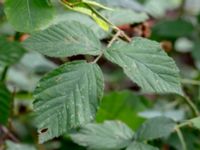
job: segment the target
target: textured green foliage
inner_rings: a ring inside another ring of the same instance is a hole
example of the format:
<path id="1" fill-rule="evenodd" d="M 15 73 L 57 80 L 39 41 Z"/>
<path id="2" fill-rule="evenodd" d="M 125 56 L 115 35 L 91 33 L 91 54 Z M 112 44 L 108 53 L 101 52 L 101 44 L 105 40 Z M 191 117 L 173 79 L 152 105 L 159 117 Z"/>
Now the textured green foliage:
<path id="1" fill-rule="evenodd" d="M 104 38 L 109 34 L 106 32 L 100 27 L 96 23 L 93 19 L 86 15 L 72 11 L 68 11 L 63 13 L 61 10 L 59 11 L 58 12 L 57 17 L 55 19 L 54 24 L 60 24 L 58 23 L 69 21 L 69 22 L 73 21 L 77 21 L 82 24 L 83 24 L 88 27 L 92 30 L 93 30 L 94 34 L 100 39 Z"/>
<path id="2" fill-rule="evenodd" d="M 134 143 L 130 144 L 126 150 L 158 150 L 158 148 L 156 148 L 147 144 L 136 142 L 132 142 Z"/>
<path id="3" fill-rule="evenodd" d="M 15 42 L 10 42 L 5 39 L 6 38 L 0 37 L 0 64 L 1 68 L 3 65 L 3 67 L 11 65 L 17 62 L 23 55 L 25 51 L 19 43 Z"/>
<path id="4" fill-rule="evenodd" d="M 197 62 L 195 63 L 199 64 L 198 63 L 200 60 L 200 50 L 199 52 L 200 43 L 198 39 L 197 42 L 196 40 L 193 46 L 192 51 L 193 52 L 191 52 L 193 57 Z M 197 66 L 198 66 L 199 65 L 197 65 Z"/>
<path id="5" fill-rule="evenodd" d="M 101 18 L 103 17 L 99 17 L 99 16 L 95 11 L 88 7 L 88 6 L 92 5 L 90 6 L 95 6 L 100 7 L 106 9 L 111 9 L 109 8 L 108 8 L 100 4 L 93 1 L 87 0 L 84 0 L 80 1 L 67 1 L 71 3 L 71 4 L 68 3 L 67 5 L 65 2 L 65 6 L 69 9 L 74 11 L 79 12 L 86 15 L 90 16 L 103 30 L 108 31 L 110 27 L 109 24 L 109 23 L 106 22 L 108 21 L 103 21 L 105 20 Z"/>
<path id="6" fill-rule="evenodd" d="M 40 143 L 44 142 L 67 132 L 71 129 L 78 127 L 87 123 L 94 119 L 99 103 L 103 95 L 103 76 L 101 71 L 96 64 L 90 64 L 83 61 L 77 61 L 75 62 L 67 63 L 49 73 L 44 77 L 40 81 L 36 89 L 35 94 L 34 109 L 37 115 L 36 120 L 39 132 L 39 139 Z"/>
<path id="7" fill-rule="evenodd" d="M 102 124 L 89 124 L 85 126 L 77 133 L 71 134 L 71 137 L 73 141 L 83 146 L 85 146 L 91 149 L 102 150 L 109 150 L 120 149 L 125 147 L 130 144 L 133 137 L 133 131 L 127 126 L 123 123 L 118 121 L 107 121 Z"/>
<path id="8" fill-rule="evenodd" d="M 85 4 L 89 4 L 89 5 L 98 7 L 102 9 L 110 10 L 114 10 L 110 8 L 101 4 L 101 3 L 96 2 L 93 0 L 82 0 Z"/>
<path id="9" fill-rule="evenodd" d="M 119 8 L 123 8 L 135 10 L 139 10 L 139 11 L 143 10 L 143 8 L 137 1 L 129 0 L 94 0 L 100 3 L 102 3 L 107 6 Z"/>
<path id="10" fill-rule="evenodd" d="M 2 82 L 0 82 L 0 124 L 2 124 L 6 125 L 8 121 L 9 116 L 11 109 L 11 102 L 12 100 L 11 95 L 10 93 Z"/>
<path id="11" fill-rule="evenodd" d="M 172 133 L 176 124 L 174 121 L 168 118 L 164 117 L 156 117 L 151 119 L 150 119 L 145 122 L 138 130 L 136 134 L 136 138 L 139 140 L 151 140 L 170 135 L 171 131 Z"/>
<path id="12" fill-rule="evenodd" d="M 175 9 L 179 7 L 182 1 L 183 0 L 168 0 L 166 4 L 166 1 L 160 0 L 147 0 L 146 2 L 145 0 L 144 8 L 145 6 L 145 11 L 153 17 L 156 18 L 161 18 L 165 16 L 165 14 L 167 11 Z"/>
<path id="13" fill-rule="evenodd" d="M 104 96 L 101 103 L 100 108 L 97 114 L 96 119 L 98 122 L 102 122 L 106 120 L 121 120 L 132 128 L 134 129 L 138 128 L 140 124 L 144 121 L 144 119 L 138 116 L 138 112 L 145 110 L 145 108 L 148 106 L 145 104 L 146 100 L 144 97 L 140 96 L 137 95 L 130 91 L 123 91 L 121 92 L 112 92 Z"/>
<path id="14" fill-rule="evenodd" d="M 14 143 L 10 141 L 7 141 L 6 144 L 6 148 L 7 146 L 6 150 L 36 150 L 36 148 L 30 145 L 20 144 Z"/>
<path id="15" fill-rule="evenodd" d="M 17 31 L 26 32 L 30 32 L 41 29 L 42 28 L 46 26 L 53 18 L 54 14 L 54 10 L 52 6 L 50 6 L 48 2 L 44 0 L 13 0 L 6 0 L 5 7 L 5 12 L 7 16 L 8 19 L 15 28 Z"/>
<path id="16" fill-rule="evenodd" d="M 197 17 L 198 23 L 200 23 L 200 12 Z"/>
<path id="17" fill-rule="evenodd" d="M 192 126 L 200 130 L 200 117 L 196 117 L 198 118 L 195 118 L 189 121 L 192 123 Z"/>
<path id="18" fill-rule="evenodd" d="M 101 53 L 101 44 L 100 42 L 92 31 L 92 30 L 87 27 L 86 26 L 74 21 L 70 22 L 65 22 L 51 27 L 39 33 L 34 34 L 28 39 L 24 42 L 24 46 L 29 50 L 34 50 L 39 52 L 45 55 L 55 57 L 62 57 L 71 56 L 79 54 L 84 54 L 97 55 Z"/>
<path id="19" fill-rule="evenodd" d="M 153 29 L 154 34 L 158 35 L 156 36 L 171 38 L 176 38 L 184 36 L 187 36 L 191 34 L 194 29 L 193 25 L 189 22 L 181 19 L 177 20 L 170 20 L 162 21 L 155 25 Z"/>
<path id="20" fill-rule="evenodd" d="M 116 25 L 132 24 L 136 23 L 140 23 L 146 21 L 148 18 L 147 14 L 143 13 L 138 13 L 131 10 L 121 9 L 117 9 L 113 11 L 107 11 L 109 10 L 102 11 L 102 15 L 109 19 L 110 21 Z"/>
<path id="21" fill-rule="evenodd" d="M 152 39 L 167 40 L 161 43 L 169 47 L 175 43 L 174 49 L 179 52 L 182 47 L 188 50 L 198 50 L 199 46 L 198 28 L 194 29 L 198 24 L 197 16 L 190 17 L 193 21 L 187 18 L 185 13 L 180 5 L 182 0 L 171 0 L 167 2 L 160 0 L 3 0 L 0 4 L 0 25 L 0 34 L 14 41 L 25 41 L 28 32 L 32 34 L 22 45 L 32 53 L 26 55 L 17 63 L 25 51 L 18 42 L 9 42 L 6 38 L 0 37 L 0 79 L 4 80 L 0 82 L 0 132 L 3 136 L 0 140 L 0 149 L 5 146 L 9 150 L 36 150 L 33 146 L 8 142 L 4 144 L 7 139 L 31 142 L 36 141 L 33 126 L 33 121 L 38 129 L 39 143 L 50 142 L 43 145 L 34 144 L 40 149 L 60 149 L 81 150 L 85 149 L 94 150 L 159 150 L 149 144 L 158 146 L 165 149 L 165 144 L 171 149 L 178 149 L 186 147 L 191 150 L 199 148 L 199 141 L 195 141 L 200 133 L 194 132 L 195 128 L 200 129 L 200 121 L 199 117 L 187 120 L 193 110 L 198 113 L 198 101 L 187 101 L 191 107 L 191 111 L 182 103 L 177 95 L 159 96 L 154 94 L 166 94 L 171 93 L 184 95 L 181 87 L 179 71 L 173 59 L 169 57 L 161 47 L 160 43 L 142 38 L 133 37 L 131 42 L 127 36 L 135 33 L 146 32 L 153 26 Z M 192 99 L 196 100 L 197 90 L 192 85 L 198 85 L 199 73 L 194 69 L 198 64 L 196 60 L 186 62 L 188 67 L 184 67 L 182 57 L 175 57 L 182 68 L 184 78 L 191 77 L 196 81 L 185 79 L 181 80 L 184 83 L 191 84 L 183 87 Z M 176 12 L 179 17 L 175 20 L 168 20 L 156 19 L 156 17 L 162 17 L 167 10 L 171 10 L 177 8 Z M 100 104 L 103 94 L 104 87 L 103 74 L 97 63 L 101 64 L 104 70 L 110 72 L 106 75 L 106 92 L 111 92 L 103 98 L 103 102 Z M 77 55 L 93 55 L 91 56 L 83 56 L 87 61 L 69 61 L 79 59 L 80 57 L 65 58 Z M 141 92 L 124 76 L 121 68 L 131 80 L 141 87 Z M 138 95 L 129 91 L 119 92 L 112 92 L 113 89 L 117 90 L 125 88 L 136 91 Z M 10 130 L 10 126 L 6 127 L 9 117 L 15 130 Z M 181 43 L 184 39 L 191 40 L 188 47 L 184 46 L 185 42 Z M 34 110 L 34 121 L 28 114 Z M 100 59 L 104 56 L 114 64 Z M 180 132 L 175 132 L 179 127 L 183 132 L 183 139 Z M 176 126 L 174 119 L 179 122 L 186 121 Z M 14 89 L 12 95 L 6 87 Z M 198 60 L 197 51 L 192 54 Z M 148 20 L 147 11 L 153 19 Z M 183 9 L 187 9 L 188 0 L 187 0 Z M 184 58 L 192 58 L 187 53 Z M 54 19 L 54 7 L 57 15 Z M 185 70 L 191 69 L 191 73 L 187 71 L 185 76 Z M 45 60 L 41 54 L 48 56 Z M 2 10 L 5 5 L 5 16 Z M 57 140 L 52 139 L 64 135 Z M 102 4 L 114 7 L 112 9 Z M 159 103 L 161 98 L 165 103 Z M 144 122 L 146 118 L 153 118 Z M 152 108 L 146 109 L 151 104 Z M 11 110 L 14 114 L 9 115 Z M 118 31 L 123 27 L 123 31 Z M 156 93 L 150 95 L 146 93 Z M 12 109 L 11 104 L 15 104 Z M 174 56 L 173 52 L 169 54 Z M 154 100 L 148 100 L 147 97 Z M 154 118 L 156 116 L 164 116 Z"/>
<path id="22" fill-rule="evenodd" d="M 62 11 L 60 10 L 58 10 L 58 14 L 54 22 L 54 24 L 57 24 L 61 22 L 70 21 L 77 21 L 85 25 L 94 31 L 95 35 L 100 39 L 107 38 L 110 34 L 110 32 L 107 32 L 105 31 L 101 28 L 99 26 L 95 21 L 88 16 L 73 11 L 69 11 L 62 13 Z M 105 10 L 104 10 L 100 12 L 102 15 L 106 17 L 113 22 L 113 24 L 117 25 L 121 25 L 131 23 L 129 24 L 139 23 L 144 21 L 149 18 L 148 17 L 145 13 L 138 13 L 134 11 L 123 9 L 117 9 L 113 11 Z"/>
<path id="23" fill-rule="evenodd" d="M 0 66 L 0 79 L 2 79 L 4 70 L 4 66 Z"/>
<path id="24" fill-rule="evenodd" d="M 127 43 L 120 41 L 116 42 L 113 46 L 109 48 L 105 51 L 105 55 L 107 59 L 117 64 L 122 67 L 125 73 L 130 79 L 138 84 L 142 88 L 143 92 L 149 93 L 153 92 L 160 93 L 176 93 L 182 95 L 182 91 L 180 81 L 179 75 L 179 71 L 175 63 L 164 51 L 160 46 L 159 43 L 145 39 L 141 38 L 135 38 L 131 43 Z"/>

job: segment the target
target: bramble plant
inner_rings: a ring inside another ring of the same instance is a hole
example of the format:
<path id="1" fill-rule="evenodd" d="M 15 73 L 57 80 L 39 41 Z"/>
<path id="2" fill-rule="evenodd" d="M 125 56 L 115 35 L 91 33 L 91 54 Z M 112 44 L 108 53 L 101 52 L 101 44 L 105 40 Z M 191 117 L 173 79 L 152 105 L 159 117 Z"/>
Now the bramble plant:
<path id="1" fill-rule="evenodd" d="M 25 150 L 68 149 L 117 150 L 121 149 L 132 150 L 157 150 L 161 148 L 165 150 L 173 149 L 190 150 L 196 150 L 200 148 L 199 138 L 200 134 L 194 131 L 200 129 L 199 102 L 195 101 L 197 93 L 193 92 L 194 86 L 200 86 L 199 80 L 182 79 L 177 66 L 173 58 L 167 54 L 167 49 L 171 50 L 169 41 L 183 37 L 189 36 L 194 30 L 194 25 L 182 18 L 186 1 L 170 1 L 178 12 L 178 17 L 176 21 L 167 20 L 156 24 L 152 31 L 154 35 L 148 39 L 150 28 L 147 23 L 158 17 L 153 15 L 151 5 L 147 1 L 145 9 L 141 9 L 142 5 L 136 5 L 136 1 L 130 0 L 125 1 L 87 0 L 6 0 L 0 3 L 4 12 L 0 13 L 1 22 L 10 23 L 12 27 L 7 24 L 0 31 L 0 137 L 0 149 L 15 150 Z M 124 85 L 126 81 L 139 90 L 134 90 Z M 156 42 L 161 39 L 167 39 L 168 41 Z M 34 128 L 37 127 L 37 136 Z M 195 35 L 196 40 L 199 35 Z M 128 91 L 119 91 L 123 89 Z"/>

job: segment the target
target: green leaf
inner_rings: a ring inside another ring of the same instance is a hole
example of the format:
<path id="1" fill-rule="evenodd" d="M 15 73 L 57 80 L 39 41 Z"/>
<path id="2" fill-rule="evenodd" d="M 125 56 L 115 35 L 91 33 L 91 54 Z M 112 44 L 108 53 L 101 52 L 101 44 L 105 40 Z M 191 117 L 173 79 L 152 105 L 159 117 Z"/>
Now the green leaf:
<path id="1" fill-rule="evenodd" d="M 17 31 L 24 32 L 30 32 L 41 29 L 48 25 L 53 18 L 54 16 L 54 11 L 53 7 L 49 5 L 47 1 L 42 0 L 6 0 L 5 5 L 5 12 L 9 21 L 14 26 Z"/>
<path id="2" fill-rule="evenodd" d="M 148 119 L 156 117 L 161 116 L 167 117 L 173 119 L 173 120 L 179 122 L 177 121 L 181 121 L 185 119 L 185 111 L 182 109 L 173 109 L 169 108 L 169 105 L 166 105 L 166 109 L 161 107 L 159 108 L 161 109 L 155 109 L 157 108 L 151 109 L 146 110 L 148 111 L 139 112 L 139 116 L 143 117 L 144 118 Z"/>
<path id="3" fill-rule="evenodd" d="M 141 140 L 151 140 L 163 137 L 169 136 L 173 131 L 176 124 L 173 120 L 165 117 L 157 117 L 150 119 L 145 122 L 138 130 L 136 134 L 136 139 Z"/>
<path id="4" fill-rule="evenodd" d="M 153 27 L 153 34 L 154 34 L 160 37 L 169 38 L 175 38 L 191 35 L 191 32 L 192 34 L 194 30 L 194 26 L 189 22 L 182 19 L 177 19 L 179 20 L 168 20 L 162 21 L 157 24 Z"/>
<path id="5" fill-rule="evenodd" d="M 197 68 L 199 68 L 200 56 L 200 50 L 199 52 L 200 46 L 200 41 L 199 40 L 195 40 L 197 41 L 194 41 L 192 51 L 191 53 L 193 57 L 196 61 L 195 61 Z"/>
<path id="6" fill-rule="evenodd" d="M 83 14 L 72 11 L 70 11 L 64 12 L 59 9 L 55 21 L 54 19 L 54 24 L 57 24 L 61 22 L 68 21 L 77 21 L 85 25 L 94 31 L 95 35 L 100 39 L 104 39 L 110 36 L 111 31 L 107 32 L 103 30 L 99 26 L 95 21 L 88 16 Z M 144 21 L 149 17 L 144 13 L 137 13 L 133 11 L 129 10 L 122 9 L 118 9 L 114 11 L 110 11 L 104 10 L 105 11 L 100 11 L 101 14 L 106 17 L 117 26 L 131 23 L 131 24 L 135 23 L 139 23 Z"/>
<path id="7" fill-rule="evenodd" d="M 38 128 L 39 134 L 39 138 L 40 144 L 48 140 L 66 133 L 70 130 L 76 128 L 93 120 L 99 105 L 99 103 L 103 95 L 103 86 L 104 86 L 102 73 L 99 67 L 95 64 L 87 63 L 84 61 L 74 61 L 76 62 L 67 63 L 56 69 L 45 76 L 39 83 L 34 95 L 36 100 L 34 102 L 34 109 L 36 112 L 36 123 Z"/>
<path id="8" fill-rule="evenodd" d="M 11 108 L 12 110 L 11 105 L 12 101 L 11 94 L 6 87 L 1 81 L 0 83 L 0 124 L 7 125 L 8 120 L 10 113 Z"/>
<path id="9" fill-rule="evenodd" d="M 131 10 L 123 9 L 117 9 L 113 11 L 109 11 L 105 10 L 100 13 L 107 18 L 114 24 L 118 26 L 120 25 L 129 24 L 140 23 L 146 21 L 148 18 L 147 14 L 143 13 L 138 13 Z"/>
<path id="10" fill-rule="evenodd" d="M 126 150 L 158 150 L 158 148 L 151 146 L 147 144 L 136 142 L 132 142 L 134 143 L 130 144 Z"/>
<path id="11" fill-rule="evenodd" d="M 78 144 L 89 148 L 90 149 L 102 150 L 103 149 L 107 150 L 120 149 L 125 147 L 130 144 L 134 134 L 132 130 L 127 126 L 123 123 L 118 121 L 107 121 L 102 124 L 88 124 L 81 129 L 78 133 L 71 134 L 71 137 L 74 142 Z"/>
<path id="12" fill-rule="evenodd" d="M 144 9 L 142 5 L 137 1 L 129 0 L 94 0 L 100 3 L 102 3 L 107 6 L 118 8 L 132 9 L 133 10 L 140 11 L 144 11 Z"/>
<path id="13" fill-rule="evenodd" d="M 56 65 L 50 60 L 49 60 L 42 55 L 42 54 L 35 52 L 27 52 L 20 61 L 20 62 L 13 66 L 9 68 L 6 78 L 7 83 L 13 83 L 10 85 L 14 88 L 15 88 L 20 91 L 33 92 L 38 82 L 44 74 L 58 67 Z"/>
<path id="14" fill-rule="evenodd" d="M 174 10 L 180 7 L 182 1 L 180 0 L 168 0 L 167 4 L 166 2 L 161 0 L 162 1 L 154 0 L 147 0 L 149 1 L 145 1 L 144 8 L 145 6 L 145 11 L 153 17 L 156 18 L 160 18 L 165 17 L 167 11 L 172 10 Z"/>
<path id="15" fill-rule="evenodd" d="M 90 3 L 89 5 L 85 3 L 89 3 L 87 2 L 78 2 L 80 3 L 74 2 L 75 3 L 77 4 L 69 3 L 66 4 L 65 2 L 64 6 L 65 6 L 70 10 L 71 10 L 85 14 L 89 16 L 94 19 L 99 26 L 106 31 L 108 31 L 110 27 L 108 23 L 99 17 L 97 13 L 93 10 L 89 8 Z M 93 4 L 96 2 L 92 2 Z"/>
<path id="16" fill-rule="evenodd" d="M 10 141 L 6 141 L 6 145 L 7 149 L 5 150 L 36 150 L 36 148 L 31 145 L 21 144 L 14 143 Z"/>
<path id="17" fill-rule="evenodd" d="M 200 23 L 200 12 L 197 16 L 198 23 Z"/>
<path id="18" fill-rule="evenodd" d="M 1 68 L 3 65 L 3 67 L 11 65 L 17 62 L 22 57 L 25 52 L 24 48 L 22 48 L 22 47 L 19 43 L 15 42 L 10 42 L 5 39 L 6 38 L 0 37 L 0 64 Z"/>
<path id="19" fill-rule="evenodd" d="M 184 127 L 186 128 L 181 128 L 182 133 L 184 138 L 184 142 L 187 146 L 187 150 L 194 150 L 199 149 L 199 146 L 196 145 L 196 141 L 200 138 L 198 138 L 198 134 L 195 134 L 198 132 L 193 132 L 190 128 Z M 183 150 L 182 145 L 180 139 L 180 138 L 177 134 L 177 132 L 173 132 L 167 139 L 164 139 L 165 143 L 166 143 L 176 150 Z"/>
<path id="20" fill-rule="evenodd" d="M 94 34 L 100 39 L 104 39 L 106 36 L 107 38 L 108 32 L 105 31 L 98 25 L 97 24 L 92 18 L 87 15 L 73 11 L 67 11 L 67 13 L 64 9 L 63 11 L 59 9 L 56 17 L 54 21 L 54 24 L 58 24 L 62 22 L 69 21 L 69 22 L 72 21 L 77 21 L 81 23 L 82 24 L 83 24 L 88 27 L 92 30 L 93 30 Z"/>
<path id="21" fill-rule="evenodd" d="M 104 9 L 112 11 L 114 9 L 112 9 L 101 4 L 93 1 L 91 0 L 83 0 L 81 1 L 87 4 L 91 5 Z"/>
<path id="22" fill-rule="evenodd" d="M 95 14 L 89 9 L 84 7 L 74 7 L 72 10 L 79 12 L 80 12 L 89 16 L 93 18 L 93 19 L 100 27 L 106 31 L 108 31 L 110 27 L 109 24 Z"/>
<path id="23" fill-rule="evenodd" d="M 109 24 L 100 18 L 96 15 L 93 15 L 92 17 L 101 28 L 107 32 L 109 32 L 110 26 Z"/>
<path id="24" fill-rule="evenodd" d="M 145 110 L 147 106 L 145 103 L 147 103 L 147 101 L 144 97 L 137 95 L 130 91 L 124 91 L 122 92 L 112 92 L 104 96 L 101 103 L 100 108 L 96 116 L 96 120 L 99 122 L 102 122 L 106 120 L 120 120 L 127 124 L 128 125 L 133 129 L 135 129 L 139 127 L 144 120 L 144 119 L 138 116 L 138 112 L 143 111 Z"/>
<path id="25" fill-rule="evenodd" d="M 195 118 L 189 121 L 192 123 L 192 126 L 200 130 L 200 117 L 196 117 L 198 118 Z"/>
<path id="26" fill-rule="evenodd" d="M 101 44 L 97 37 L 95 35 L 92 30 L 91 30 L 87 27 L 75 21 L 71 21 L 73 22 L 65 22 L 51 27 L 39 33 L 34 34 L 28 39 L 24 42 L 24 46 L 29 50 L 34 50 L 39 52 L 45 55 L 55 57 L 64 57 L 76 55 L 80 54 L 84 54 L 97 55 L 101 53 Z"/>
<path id="27" fill-rule="evenodd" d="M 179 71 L 175 63 L 164 51 L 158 43 L 153 41 L 141 38 L 135 38 L 131 43 L 127 43 L 120 41 L 115 43 L 109 48 L 105 51 L 105 55 L 107 59 L 117 64 L 122 67 L 125 73 L 130 79 L 138 84 L 142 88 L 143 92 L 150 93 L 154 92 L 159 93 L 174 93 L 178 94 L 183 95 L 180 82 Z"/>

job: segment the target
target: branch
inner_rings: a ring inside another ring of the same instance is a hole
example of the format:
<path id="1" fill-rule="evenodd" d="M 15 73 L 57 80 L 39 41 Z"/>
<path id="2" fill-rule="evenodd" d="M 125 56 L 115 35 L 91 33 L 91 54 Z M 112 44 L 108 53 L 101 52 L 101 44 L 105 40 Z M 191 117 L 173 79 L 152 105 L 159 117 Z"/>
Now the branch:
<path id="1" fill-rule="evenodd" d="M 199 85 L 200 85 L 200 81 L 188 79 L 181 79 L 181 82 L 184 84 Z"/>
<path id="2" fill-rule="evenodd" d="M 119 30 L 113 37 L 110 41 L 108 45 L 107 44 L 107 48 L 111 47 L 112 45 L 117 39 L 121 34 L 121 32 Z"/>
<path id="3" fill-rule="evenodd" d="M 131 42 L 132 39 L 127 35 L 120 29 L 111 22 L 101 14 L 94 8 L 89 4 L 87 3 L 82 2 L 86 5 L 84 6 L 86 6 L 97 16 L 107 23 L 108 24 L 109 24 L 112 29 L 116 31 L 116 33 L 109 43 L 107 47 L 110 47 L 118 37 L 123 37 L 127 42 Z M 103 55 L 103 51 L 102 53 L 91 63 L 96 63 Z M 69 2 L 67 2 L 64 0 L 60 0 L 61 4 L 65 5 L 65 4 L 69 5 Z"/>
<path id="4" fill-rule="evenodd" d="M 110 25 L 115 31 L 116 29 L 116 32 L 120 32 L 120 36 L 124 37 L 128 42 L 131 42 L 131 38 L 127 35 L 120 29 L 111 22 L 106 18 L 98 12 L 98 11 L 88 4 L 85 4 L 87 7 L 88 5 L 88 9 L 89 7 L 92 11 L 94 13 L 100 18 Z"/>
<path id="5" fill-rule="evenodd" d="M 187 150 L 187 148 L 185 140 L 181 131 L 180 128 L 176 128 L 175 130 L 176 130 L 178 136 L 182 146 L 182 150 Z"/>
<path id="6" fill-rule="evenodd" d="M 107 46 L 107 48 L 111 47 L 112 45 L 117 39 L 121 34 L 121 33 L 119 30 L 113 37 L 110 41 Z M 97 63 L 98 60 L 103 56 L 104 52 L 102 50 L 102 53 L 91 63 Z"/>
<path id="7" fill-rule="evenodd" d="M 6 135 L 2 138 L 6 138 L 4 139 L 8 138 L 14 142 L 18 143 L 19 141 L 6 127 L 2 126 L 0 126 L 0 130 Z"/>
<path id="8" fill-rule="evenodd" d="M 183 97 L 186 102 L 191 109 L 193 111 L 194 115 L 198 117 L 200 114 L 199 110 L 198 109 L 192 101 L 186 94 L 185 97 Z"/>

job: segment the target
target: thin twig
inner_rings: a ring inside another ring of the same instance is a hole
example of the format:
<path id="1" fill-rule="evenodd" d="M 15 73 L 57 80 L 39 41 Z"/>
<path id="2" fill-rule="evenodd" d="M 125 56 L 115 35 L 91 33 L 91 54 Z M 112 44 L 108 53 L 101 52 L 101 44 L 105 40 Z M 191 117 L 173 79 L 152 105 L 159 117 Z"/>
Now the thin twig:
<path id="1" fill-rule="evenodd" d="M 184 14 L 186 2 L 186 0 L 182 0 L 182 2 L 179 9 L 179 15 L 180 17 Z"/>
<path id="2" fill-rule="evenodd" d="M 116 26 L 110 21 L 105 17 L 98 12 L 95 8 L 93 8 L 90 4 L 84 3 L 92 12 L 100 18 L 111 26 L 111 28 L 112 28 L 118 32 L 119 30 L 121 35 L 121 36 L 125 38 L 128 42 L 131 42 L 131 38 L 129 37 L 127 36 L 129 35 L 127 35 L 120 29 Z M 62 0 L 60 2 L 63 4 L 67 3 L 66 2 Z"/>
<path id="3" fill-rule="evenodd" d="M 123 32 L 125 31 L 123 31 L 116 26 L 106 18 L 98 12 L 98 11 L 88 4 L 84 4 L 87 6 L 89 7 L 87 8 L 90 8 L 93 12 L 94 13 L 103 20 L 110 25 L 111 25 L 111 27 L 115 30 L 116 30 L 117 33 L 120 32 L 120 35 L 125 38 L 128 42 L 131 42 L 131 38 L 127 35 Z"/>
<path id="4" fill-rule="evenodd" d="M 200 85 L 200 81 L 188 79 L 181 79 L 181 82 L 184 84 L 199 85 Z"/>
<path id="5" fill-rule="evenodd" d="M 184 122 L 177 125 L 176 124 L 176 128 L 181 128 L 187 126 L 191 126 L 191 121 L 189 120 L 185 121 Z"/>
<path id="6" fill-rule="evenodd" d="M 117 27 L 117 31 L 120 31 L 121 32 L 121 36 L 124 37 L 127 42 L 131 42 L 132 40 L 126 33 L 118 28 Z"/>
<path id="7" fill-rule="evenodd" d="M 7 138 L 8 138 L 14 142 L 19 142 L 19 140 L 9 131 L 6 127 L 0 126 L 1 130 L 2 130 L 6 137 Z"/>
<path id="8" fill-rule="evenodd" d="M 190 98 L 186 95 L 185 95 L 184 99 L 190 107 L 194 114 L 194 115 L 198 117 L 200 114 L 199 110 L 197 108 Z"/>
<path id="9" fill-rule="evenodd" d="M 110 41 L 108 45 L 107 44 L 107 48 L 110 48 L 112 45 L 117 39 L 121 34 L 121 31 L 117 31 L 117 32 Z"/>
<path id="10" fill-rule="evenodd" d="M 112 27 L 115 28 L 116 26 L 106 18 L 100 14 L 97 10 L 93 8 L 90 4 L 84 3 L 90 10 L 100 18 L 107 23 Z"/>
<path id="11" fill-rule="evenodd" d="M 181 128 L 175 128 L 175 129 L 180 140 L 182 146 L 182 150 L 187 150 L 187 148 L 185 140 L 183 135 L 180 129 Z"/>
<path id="12" fill-rule="evenodd" d="M 93 64 L 97 63 L 99 59 L 103 56 L 104 53 L 103 52 L 91 63 Z"/>
<path id="13" fill-rule="evenodd" d="M 110 47 L 117 38 L 121 36 L 122 37 L 128 42 L 131 42 L 131 38 L 127 35 L 126 34 L 125 32 L 120 29 L 111 22 L 97 11 L 97 10 L 90 5 L 91 4 L 84 3 L 92 12 L 104 21 L 112 27 L 110 28 L 113 28 L 116 32 L 116 33 L 109 43 L 107 47 Z M 103 55 L 103 51 L 102 53 L 91 63 L 96 63 Z M 65 5 L 65 4 L 67 5 L 66 1 L 62 0 L 60 0 L 61 3 Z"/>
<path id="14" fill-rule="evenodd" d="M 121 34 L 121 33 L 119 30 L 113 37 L 110 41 L 107 46 L 107 48 L 111 47 L 112 45 L 117 39 Z M 104 52 L 103 50 L 102 53 L 91 63 L 97 63 L 99 59 L 103 56 Z"/>

